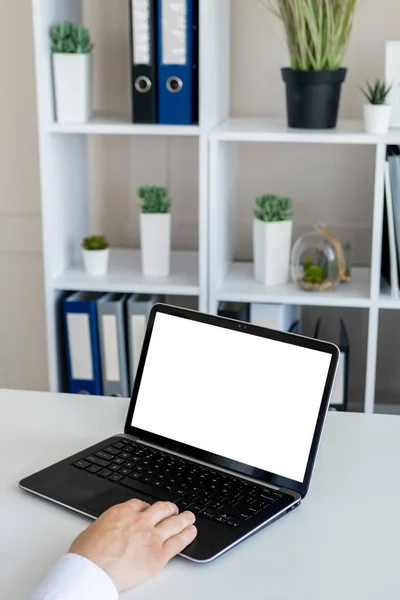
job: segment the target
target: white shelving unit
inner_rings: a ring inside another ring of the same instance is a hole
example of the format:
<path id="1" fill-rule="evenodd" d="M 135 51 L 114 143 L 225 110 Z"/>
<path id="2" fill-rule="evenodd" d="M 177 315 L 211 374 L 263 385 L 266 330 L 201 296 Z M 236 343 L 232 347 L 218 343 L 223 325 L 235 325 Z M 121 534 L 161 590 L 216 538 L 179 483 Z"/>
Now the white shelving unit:
<path id="1" fill-rule="evenodd" d="M 321 306 L 363 308 L 369 310 L 369 321 L 366 378 L 365 412 L 374 412 L 379 316 L 380 309 L 400 309 L 400 300 L 393 300 L 389 289 L 381 283 L 381 257 L 384 198 L 384 169 L 387 144 L 400 144 L 400 131 L 391 131 L 387 136 L 375 136 L 364 133 L 361 121 L 342 121 L 334 131 L 298 131 L 289 129 L 282 119 L 228 119 L 216 127 L 210 135 L 210 312 L 216 313 L 219 301 L 260 302 Z M 370 268 L 353 268 L 353 282 L 341 286 L 334 292 L 315 294 L 301 291 L 292 283 L 282 286 L 267 288 L 253 279 L 253 264 L 234 262 L 231 218 L 235 205 L 234 182 L 236 145 L 244 142 L 263 143 L 370 145 L 375 146 L 375 188 L 372 193 L 374 202 L 371 264 Z"/>
<path id="2" fill-rule="evenodd" d="M 49 374 L 49 387 L 51 391 L 62 391 L 62 373 L 58 358 L 62 342 L 57 330 L 57 301 L 64 290 L 79 290 L 154 293 L 184 296 L 197 296 L 199 309 L 204 311 L 208 309 L 209 221 L 208 213 L 209 154 L 208 149 L 209 131 L 228 116 L 230 29 L 230 0 L 200 0 L 200 116 L 198 126 L 180 126 L 138 125 L 132 123 L 129 115 L 96 115 L 88 123 L 73 125 L 58 124 L 54 119 L 51 60 L 48 31 L 51 25 L 66 19 L 82 22 L 83 0 L 32 0 L 34 31 L 39 137 L 46 313 Z M 85 274 L 81 265 L 79 248 L 82 237 L 89 232 L 88 139 L 90 135 L 193 137 L 197 139 L 199 180 L 198 195 L 199 252 L 173 252 L 171 274 L 165 278 L 146 278 L 141 275 L 139 250 L 112 249 L 109 273 L 104 279 L 92 278 Z"/>
<path id="3" fill-rule="evenodd" d="M 198 296 L 200 310 L 216 313 L 219 301 L 266 302 L 321 306 L 363 308 L 369 311 L 365 412 L 374 411 L 379 312 L 383 309 L 400 309 L 400 300 L 393 300 L 387 287 L 381 286 L 380 270 L 383 216 L 384 167 L 387 144 L 400 144 L 400 131 L 393 131 L 384 137 L 364 134 L 362 122 L 345 120 L 333 131 L 290 131 L 282 119 L 229 119 L 230 0 L 200 0 L 200 125 L 185 127 L 132 124 L 129 115 L 96 115 L 87 124 L 63 125 L 54 121 L 51 63 L 48 35 L 50 25 L 63 19 L 82 20 L 82 0 L 33 0 L 33 12 L 37 86 L 46 305 L 49 376 L 49 386 L 52 391 L 61 391 L 61 372 L 58 360 L 62 341 L 58 336 L 56 321 L 57 301 L 64 290 L 78 290 L 161 293 L 171 295 Z M 252 264 L 234 262 L 231 221 L 234 202 L 235 147 L 242 142 L 256 143 L 369 145 L 375 148 L 375 180 L 371 262 L 369 268 L 354 268 L 352 282 L 331 293 L 313 294 L 302 292 L 293 284 L 268 289 L 254 280 Z M 198 252 L 173 252 L 171 276 L 164 278 L 149 279 L 141 275 L 139 250 L 113 249 L 108 276 L 101 279 L 90 278 L 83 272 L 79 255 L 80 241 L 89 229 L 88 135 L 191 137 L 197 139 L 199 179 L 198 199 L 199 245 Z"/>

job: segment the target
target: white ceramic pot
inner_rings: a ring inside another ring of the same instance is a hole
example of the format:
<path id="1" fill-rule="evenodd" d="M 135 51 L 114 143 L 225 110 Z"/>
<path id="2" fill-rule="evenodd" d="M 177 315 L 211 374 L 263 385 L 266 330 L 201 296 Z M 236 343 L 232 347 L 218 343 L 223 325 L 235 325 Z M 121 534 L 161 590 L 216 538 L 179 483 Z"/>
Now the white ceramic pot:
<path id="1" fill-rule="evenodd" d="M 54 53 L 53 58 L 54 84 L 56 119 L 59 123 L 83 123 L 88 121 L 91 117 L 92 93 L 92 54 L 72 54 Z"/>
<path id="2" fill-rule="evenodd" d="M 385 134 L 389 131 L 392 113 L 392 106 L 387 104 L 380 105 L 364 104 L 364 123 L 366 132 L 372 134 Z"/>
<path id="3" fill-rule="evenodd" d="M 264 285 L 270 286 L 288 283 L 289 277 L 290 257 L 292 233 L 292 221 L 274 222 L 264 222 L 258 219 L 253 219 L 253 226 L 254 275 L 255 279 Z"/>
<path id="4" fill-rule="evenodd" d="M 141 213 L 140 218 L 141 250 L 143 275 L 148 276 L 168 276 L 170 272 L 171 236 L 171 214 L 148 214 Z"/>
<path id="5" fill-rule="evenodd" d="M 107 274 L 109 261 L 110 252 L 109 248 L 102 250 L 87 250 L 82 247 L 82 252 L 84 267 L 87 274 L 91 276 L 104 276 Z"/>

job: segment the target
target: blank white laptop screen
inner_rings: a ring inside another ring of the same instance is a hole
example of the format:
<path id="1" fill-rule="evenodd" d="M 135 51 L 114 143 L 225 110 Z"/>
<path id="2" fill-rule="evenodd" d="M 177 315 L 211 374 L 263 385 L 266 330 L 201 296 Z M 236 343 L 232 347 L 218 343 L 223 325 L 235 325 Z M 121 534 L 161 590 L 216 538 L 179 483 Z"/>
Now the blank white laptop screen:
<path id="1" fill-rule="evenodd" d="M 331 359 L 330 354 L 157 312 L 131 426 L 300 482 L 303 482 L 308 459 Z"/>

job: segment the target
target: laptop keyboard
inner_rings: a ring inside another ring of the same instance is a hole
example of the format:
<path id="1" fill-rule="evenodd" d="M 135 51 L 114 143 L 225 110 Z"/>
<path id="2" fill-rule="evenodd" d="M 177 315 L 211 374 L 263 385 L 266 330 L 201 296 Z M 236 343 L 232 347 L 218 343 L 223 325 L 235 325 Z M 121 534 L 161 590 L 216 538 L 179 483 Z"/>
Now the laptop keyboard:
<path id="1" fill-rule="evenodd" d="M 157 499 L 174 502 L 182 510 L 189 510 L 204 517 L 234 528 L 247 521 L 272 504 L 283 497 L 279 492 L 257 485 L 198 464 L 123 438 L 120 438 L 112 444 L 74 463 L 75 467 L 102 478 L 109 480 L 132 490 L 142 492 Z"/>

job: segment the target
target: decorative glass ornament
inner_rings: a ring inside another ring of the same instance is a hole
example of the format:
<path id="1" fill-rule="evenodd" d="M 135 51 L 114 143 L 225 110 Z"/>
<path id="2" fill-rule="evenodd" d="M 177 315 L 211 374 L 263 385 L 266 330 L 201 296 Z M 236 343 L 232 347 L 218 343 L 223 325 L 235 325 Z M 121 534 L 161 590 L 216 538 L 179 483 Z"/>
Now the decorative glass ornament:
<path id="1" fill-rule="evenodd" d="M 300 288 L 306 291 L 315 291 L 320 292 L 333 290 L 338 286 L 341 281 L 350 281 L 349 267 L 346 262 L 341 246 L 337 239 L 322 225 L 317 225 L 315 231 L 306 234 L 300 237 L 293 246 L 291 257 L 291 272 L 293 280 L 298 284 Z"/>

